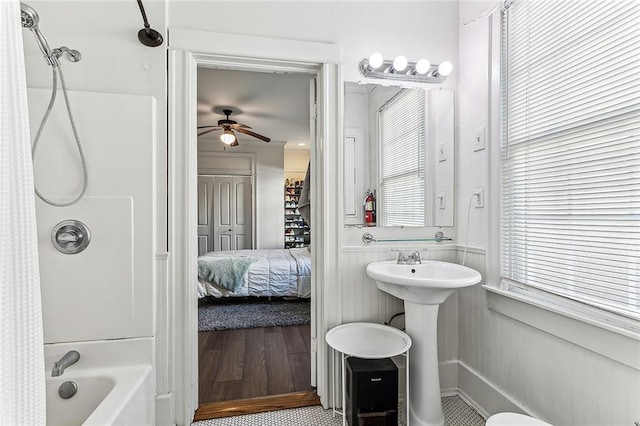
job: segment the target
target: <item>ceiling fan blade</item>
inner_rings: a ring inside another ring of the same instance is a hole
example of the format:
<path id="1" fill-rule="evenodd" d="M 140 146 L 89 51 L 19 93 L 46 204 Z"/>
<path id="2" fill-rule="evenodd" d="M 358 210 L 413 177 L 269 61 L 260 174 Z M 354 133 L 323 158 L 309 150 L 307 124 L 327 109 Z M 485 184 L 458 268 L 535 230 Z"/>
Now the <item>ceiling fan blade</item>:
<path id="1" fill-rule="evenodd" d="M 238 123 L 234 124 L 233 124 L 229 127 L 235 128 L 233 129 L 243 128 L 247 129 L 251 129 L 251 127 L 244 124 Z"/>
<path id="2" fill-rule="evenodd" d="M 235 130 L 253 137 L 257 138 L 266 142 L 270 142 L 271 139 L 267 137 L 243 128 L 236 128 Z"/>
<path id="3" fill-rule="evenodd" d="M 200 133 L 198 133 L 198 137 L 212 132 L 215 131 L 220 130 L 220 129 L 216 127 L 217 128 L 210 129 Z"/>
<path id="4" fill-rule="evenodd" d="M 221 127 L 217 125 L 207 125 L 203 126 L 198 126 L 197 129 L 209 128 L 213 128 L 220 129 Z"/>

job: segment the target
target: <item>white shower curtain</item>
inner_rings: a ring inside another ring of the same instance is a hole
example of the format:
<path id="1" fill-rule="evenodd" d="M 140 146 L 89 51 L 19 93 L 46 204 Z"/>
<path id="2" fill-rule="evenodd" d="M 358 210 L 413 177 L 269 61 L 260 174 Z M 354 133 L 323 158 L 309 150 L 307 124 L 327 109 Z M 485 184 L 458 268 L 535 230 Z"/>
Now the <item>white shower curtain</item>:
<path id="1" fill-rule="evenodd" d="M 26 84 L 19 0 L 0 0 L 0 339 L 0 425 L 44 425 L 46 416 L 44 356 L 41 301 L 38 264 L 36 221 L 26 93 Z"/>

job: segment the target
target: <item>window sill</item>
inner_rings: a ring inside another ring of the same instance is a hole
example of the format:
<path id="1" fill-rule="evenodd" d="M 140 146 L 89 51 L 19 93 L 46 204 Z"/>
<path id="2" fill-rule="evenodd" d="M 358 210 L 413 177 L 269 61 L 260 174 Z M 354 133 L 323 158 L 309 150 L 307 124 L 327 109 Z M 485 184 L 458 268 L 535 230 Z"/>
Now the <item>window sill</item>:
<path id="1" fill-rule="evenodd" d="M 524 295 L 508 291 L 489 285 L 482 286 L 487 292 L 487 304 L 489 309 L 587 349 L 640 371 L 640 333 L 636 330 L 627 329 L 607 322 L 604 318 L 592 318 L 574 310 L 568 310 L 555 304 L 539 300 L 535 300 Z"/>

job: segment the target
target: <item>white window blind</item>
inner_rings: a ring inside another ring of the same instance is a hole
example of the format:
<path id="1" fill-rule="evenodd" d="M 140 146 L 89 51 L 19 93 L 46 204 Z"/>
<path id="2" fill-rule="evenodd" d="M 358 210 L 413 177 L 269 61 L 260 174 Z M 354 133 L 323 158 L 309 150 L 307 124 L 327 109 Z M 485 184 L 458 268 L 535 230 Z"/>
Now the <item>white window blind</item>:
<path id="1" fill-rule="evenodd" d="M 640 318 L 640 3 L 633 0 L 615 1 L 552 1 L 514 0 L 503 14 L 501 145 L 502 179 L 501 222 L 501 276 L 509 286 L 560 296 L 636 319 Z"/>
<path id="2" fill-rule="evenodd" d="M 381 108 L 379 113 L 380 135 L 380 157 L 381 169 L 380 195 L 383 201 L 379 220 L 383 226 L 425 226 L 426 170 L 426 118 L 425 95 L 422 90 L 403 90 Z"/>

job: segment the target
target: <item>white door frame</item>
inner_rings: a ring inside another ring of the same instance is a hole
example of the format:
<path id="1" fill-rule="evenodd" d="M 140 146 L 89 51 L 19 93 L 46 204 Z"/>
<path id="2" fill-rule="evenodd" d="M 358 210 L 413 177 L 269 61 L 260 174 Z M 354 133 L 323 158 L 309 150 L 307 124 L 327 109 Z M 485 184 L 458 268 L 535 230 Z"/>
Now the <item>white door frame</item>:
<path id="1" fill-rule="evenodd" d="M 175 420 L 177 425 L 189 425 L 197 408 L 197 296 L 196 292 L 197 224 L 195 212 L 197 191 L 197 159 L 196 110 L 197 66 L 222 67 L 255 71 L 317 72 L 319 83 L 319 102 L 317 142 L 312 145 L 312 220 L 313 228 L 312 249 L 312 299 L 317 306 L 312 331 L 313 346 L 317 349 L 317 390 L 323 406 L 328 407 L 330 395 L 327 346 L 323 340 L 327 330 L 338 323 L 340 308 L 337 288 L 338 242 L 338 189 L 336 173 L 329 172 L 338 164 L 340 109 L 339 105 L 341 82 L 339 76 L 340 50 L 338 45 L 177 29 L 169 29 L 168 149 L 168 194 L 169 302 L 168 317 L 170 354 L 165 365 L 156 365 L 158 376 L 166 374 L 175 406 Z"/>

